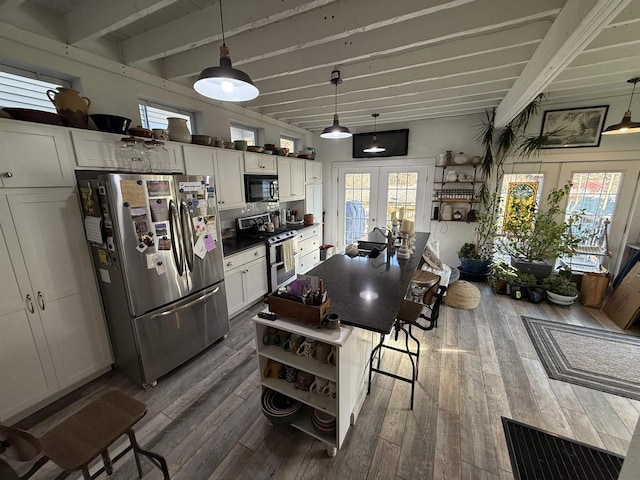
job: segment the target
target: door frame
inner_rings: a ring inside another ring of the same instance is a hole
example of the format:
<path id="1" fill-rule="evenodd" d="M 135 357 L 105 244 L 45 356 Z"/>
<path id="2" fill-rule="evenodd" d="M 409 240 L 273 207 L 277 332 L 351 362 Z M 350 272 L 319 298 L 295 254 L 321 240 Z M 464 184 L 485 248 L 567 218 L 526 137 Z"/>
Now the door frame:
<path id="1" fill-rule="evenodd" d="M 427 200 L 433 195 L 433 182 L 428 181 L 434 177 L 435 157 L 426 157 L 422 159 L 393 159 L 343 162 L 333 162 L 331 166 L 332 177 L 331 188 L 337 188 L 336 194 L 331 195 L 330 212 L 329 218 L 324 220 L 330 223 L 333 238 L 333 242 L 339 250 L 343 248 L 342 241 L 344 234 L 340 221 L 344 215 L 340 208 L 340 199 L 344 199 L 344 194 L 340 180 L 342 173 L 359 173 L 375 169 L 378 170 L 378 185 L 380 177 L 379 173 L 383 170 L 398 170 L 412 168 L 425 168 L 425 180 L 418 179 L 420 183 L 424 182 L 424 197 L 421 228 L 416 221 L 416 230 L 426 230 L 429 226 L 429 208 L 427 208 Z M 376 203 L 377 210 L 381 201 L 379 192 L 375 192 Z"/>

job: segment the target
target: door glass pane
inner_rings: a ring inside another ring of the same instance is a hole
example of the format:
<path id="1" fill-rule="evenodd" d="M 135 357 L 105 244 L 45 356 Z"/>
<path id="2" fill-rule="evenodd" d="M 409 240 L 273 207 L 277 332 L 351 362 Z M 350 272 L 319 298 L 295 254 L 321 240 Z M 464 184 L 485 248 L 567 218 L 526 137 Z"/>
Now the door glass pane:
<path id="1" fill-rule="evenodd" d="M 573 228 L 574 232 L 586 238 L 579 249 L 582 251 L 605 252 L 609 247 L 607 240 L 607 221 L 612 222 L 622 180 L 622 172 L 587 172 L 585 173 L 573 173 L 572 178 L 573 185 L 569 195 L 565 219 L 568 220 L 571 214 L 583 213 L 583 215 Z M 594 255 L 581 254 L 575 255 L 569 262 L 574 270 L 583 270 L 598 269 L 601 259 Z"/>
<path id="2" fill-rule="evenodd" d="M 404 218 L 415 222 L 416 218 L 416 204 L 418 180 L 418 172 L 393 172 L 388 174 L 387 195 L 387 202 L 385 212 L 384 225 L 391 226 L 391 221 L 394 211 L 397 218 Z"/>
<path id="3" fill-rule="evenodd" d="M 535 197 L 535 202 L 540 205 L 541 198 L 543 187 L 543 183 L 544 175 L 537 173 L 518 173 L 516 174 L 504 174 L 501 187 L 500 195 L 502 199 L 501 206 L 503 211 L 499 218 L 499 231 L 501 231 L 505 220 L 509 215 L 509 206 L 515 201 L 522 201 L 522 192 L 531 192 Z"/>
<path id="4" fill-rule="evenodd" d="M 369 231 L 371 175 L 370 173 L 346 173 L 345 178 L 345 246 L 361 238 L 365 233 Z"/>

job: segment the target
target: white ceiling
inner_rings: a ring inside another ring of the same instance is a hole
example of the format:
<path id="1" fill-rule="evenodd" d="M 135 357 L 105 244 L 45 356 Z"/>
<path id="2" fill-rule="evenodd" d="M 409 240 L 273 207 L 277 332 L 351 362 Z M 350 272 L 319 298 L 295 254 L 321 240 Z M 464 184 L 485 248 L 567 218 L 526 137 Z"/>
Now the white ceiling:
<path id="1" fill-rule="evenodd" d="M 572 101 L 601 96 L 625 94 L 631 90 L 625 80 L 640 75 L 640 0 L 223 0 L 226 39 L 234 66 L 248 72 L 262 93 L 258 98 L 242 106 L 315 132 L 331 124 L 334 105 L 334 88 L 329 82 L 331 69 L 340 68 L 344 80 L 338 91 L 340 123 L 352 127 L 372 124 L 371 113 L 380 113 L 378 125 L 472 113 L 498 106 L 498 123 L 505 123 L 540 92 L 546 92 L 551 99 Z M 64 42 L 150 72 L 162 72 L 162 77 L 190 86 L 202 68 L 218 64 L 221 31 L 217 0 L 0 0 L 0 18 L 5 22 Z"/>

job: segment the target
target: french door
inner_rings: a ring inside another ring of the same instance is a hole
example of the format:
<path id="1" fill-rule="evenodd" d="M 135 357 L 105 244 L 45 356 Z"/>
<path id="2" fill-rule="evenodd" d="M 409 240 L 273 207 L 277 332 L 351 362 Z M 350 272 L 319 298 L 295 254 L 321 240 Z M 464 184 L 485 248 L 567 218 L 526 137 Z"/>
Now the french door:
<path id="1" fill-rule="evenodd" d="M 423 165 L 400 165 L 383 167 L 338 167 L 338 178 L 339 188 L 337 213 L 338 217 L 338 237 L 339 248 L 356 241 L 376 227 L 390 227 L 393 214 L 398 218 L 404 218 L 415 222 L 416 231 L 424 231 L 426 214 L 425 201 L 427 193 L 427 168 Z"/>

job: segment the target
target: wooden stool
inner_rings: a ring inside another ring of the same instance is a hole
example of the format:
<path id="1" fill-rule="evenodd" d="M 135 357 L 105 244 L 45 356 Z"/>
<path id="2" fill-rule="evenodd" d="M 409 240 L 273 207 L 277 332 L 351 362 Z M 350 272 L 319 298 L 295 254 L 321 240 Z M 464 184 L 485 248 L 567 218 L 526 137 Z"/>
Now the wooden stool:
<path id="1" fill-rule="evenodd" d="M 105 470 L 109 476 L 113 471 L 112 463 L 118 460 L 130 450 L 133 450 L 139 476 L 143 477 L 139 454 L 145 455 L 162 471 L 165 479 L 170 479 L 166 462 L 162 456 L 142 449 L 137 442 L 132 428 L 146 413 L 146 405 L 116 390 L 112 390 L 106 393 L 77 412 L 49 431 L 40 438 L 44 454 L 65 471 L 57 479 L 64 478 L 74 471 L 81 470 L 86 480 L 95 478 Z M 112 461 L 107 450 L 118 438 L 125 434 L 129 437 L 130 445 L 116 456 Z M 87 467 L 98 455 L 102 456 L 104 466 L 91 477 Z"/>

